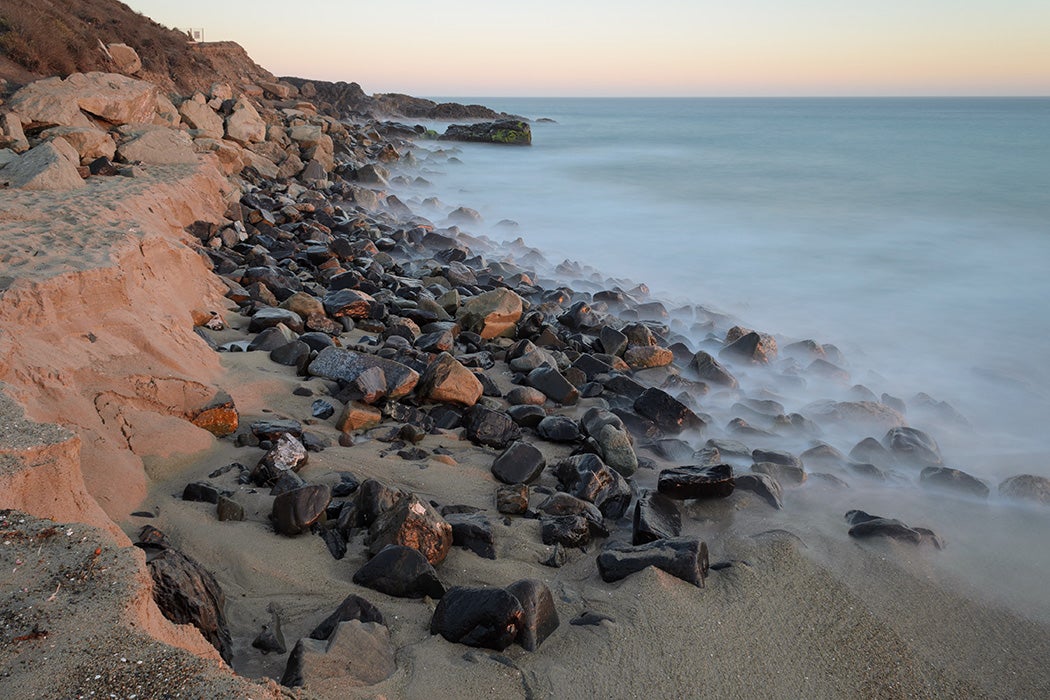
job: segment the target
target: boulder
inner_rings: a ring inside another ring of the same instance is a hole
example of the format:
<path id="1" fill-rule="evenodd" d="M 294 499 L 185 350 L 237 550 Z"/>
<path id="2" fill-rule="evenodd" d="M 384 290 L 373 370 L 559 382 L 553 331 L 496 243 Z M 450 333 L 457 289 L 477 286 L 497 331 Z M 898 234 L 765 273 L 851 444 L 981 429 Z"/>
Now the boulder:
<path id="1" fill-rule="evenodd" d="M 663 390 L 655 388 L 647 388 L 635 400 L 633 405 L 635 410 L 641 415 L 653 421 L 663 433 L 675 435 L 685 431 L 702 431 L 705 427 L 704 421 L 700 418 L 689 408 Z"/>
<path id="2" fill-rule="evenodd" d="M 505 413 L 487 408 L 477 403 L 469 412 L 465 428 L 465 433 L 468 439 L 477 444 L 485 445 L 499 449 L 504 449 L 521 437 L 521 431 L 517 424 Z"/>
<path id="3" fill-rule="evenodd" d="M 339 289 L 327 293 L 323 299 L 323 309 L 334 318 L 345 317 L 355 319 L 381 319 L 386 317 L 386 307 L 378 302 L 369 294 L 354 289 Z"/>
<path id="4" fill-rule="evenodd" d="M 701 588 L 709 569 L 708 550 L 706 543 L 694 538 L 680 538 L 658 539 L 640 546 L 624 545 L 610 545 L 599 554 L 597 561 L 600 575 L 605 582 L 617 581 L 648 567 L 653 566 Z"/>
<path id="5" fill-rule="evenodd" d="M 436 607 L 430 625 L 430 634 L 441 634 L 447 641 L 477 647 L 489 648 L 501 651 L 516 640 L 523 624 L 524 612 L 521 604 L 513 594 L 504 589 L 460 586 L 456 586 L 448 590 Z"/>
<path id="6" fill-rule="evenodd" d="M 732 494 L 734 487 L 733 469 L 728 463 L 710 466 L 685 466 L 661 471 L 658 478 L 658 492 L 680 500 L 691 499 L 724 498 Z"/>
<path id="7" fill-rule="evenodd" d="M 594 439 L 598 446 L 599 453 L 606 464 L 625 478 L 634 474 L 638 467 L 638 459 L 627 432 L 613 424 L 605 424 L 600 429 Z"/>
<path id="8" fill-rule="evenodd" d="M 350 384 L 361 374 L 372 367 L 378 367 L 383 371 L 388 389 L 388 397 L 393 400 L 407 395 L 413 390 L 419 379 L 419 374 L 405 365 L 391 360 L 351 350 L 333 347 L 328 347 L 321 351 L 308 368 L 309 374 Z"/>
<path id="9" fill-rule="evenodd" d="M 681 532 L 681 515 L 677 505 L 671 498 L 659 493 L 645 490 L 638 499 L 635 505 L 632 530 L 632 544 L 638 545 L 657 540 L 678 537 Z"/>
<path id="10" fill-rule="evenodd" d="M 435 402 L 448 403 L 469 407 L 474 405 L 483 394 L 483 386 L 476 376 L 447 352 L 443 352 L 429 364 L 419 383 L 419 394 L 426 400 Z"/>
<path id="11" fill-rule="evenodd" d="M 915 466 L 927 467 L 932 466 L 941 466 L 943 462 L 939 448 L 935 440 L 923 431 L 908 427 L 896 427 L 889 430 L 883 438 L 882 443 L 887 449 L 900 463 Z"/>
<path id="12" fill-rule="evenodd" d="M 690 363 L 690 367 L 697 375 L 701 379 L 710 383 L 727 387 L 733 389 L 737 388 L 738 383 L 735 377 L 709 353 L 700 350 L 693 357 Z"/>
<path id="13" fill-rule="evenodd" d="M 930 543 L 940 550 L 944 546 L 939 537 L 929 529 L 910 527 L 898 520 L 871 515 L 863 511 L 857 510 L 851 510 L 846 513 L 846 520 L 851 526 L 848 533 L 851 537 L 862 538 L 877 536 L 887 537 L 916 544 Z"/>
<path id="14" fill-rule="evenodd" d="M 440 582 L 433 567 L 419 551 L 410 547 L 398 545 L 389 545 L 374 556 L 353 575 L 353 583 L 396 597 L 407 598 L 441 598 L 445 592 L 444 587 Z"/>
<path id="15" fill-rule="evenodd" d="M 163 128 L 152 128 L 135 135 L 117 147 L 116 157 L 124 162 L 163 165 L 196 163 L 198 159 L 191 137 L 184 132 Z"/>
<path id="16" fill-rule="evenodd" d="M 199 132 L 199 136 L 215 139 L 222 139 L 224 135 L 224 127 L 223 118 L 205 103 L 202 95 L 199 99 L 187 99 L 180 104 L 178 110 L 183 122 L 192 129 Z"/>
<path id="17" fill-rule="evenodd" d="M 630 347 L 623 353 L 623 359 L 631 369 L 636 370 L 660 367 L 670 365 L 674 360 L 674 354 L 669 349 L 653 345 L 651 346 L 640 346 Z"/>
<path id="18" fill-rule="evenodd" d="M 558 628 L 560 624 L 552 593 L 549 587 L 541 581 L 534 579 L 522 579 L 511 584 L 506 588 L 520 603 L 524 613 L 516 642 L 527 651 L 533 651 Z"/>
<path id="19" fill-rule="evenodd" d="M 278 495 L 274 500 L 272 514 L 275 529 L 278 533 L 290 536 L 300 534 L 324 516 L 331 499 L 330 488 L 324 484 L 316 484 L 306 486 Z"/>
<path id="20" fill-rule="evenodd" d="M 235 102 L 232 113 L 226 119 L 226 136 L 230 139 L 244 145 L 266 141 L 266 124 L 249 100 L 242 96 Z"/>
<path id="21" fill-rule="evenodd" d="M 378 425 L 382 422 L 383 416 L 380 410 L 357 401 L 350 401 L 344 407 L 335 425 L 336 429 L 344 433 L 348 433 L 355 430 L 361 430 Z"/>
<path id="22" fill-rule="evenodd" d="M 73 162 L 67 152 L 63 152 L 61 144 L 68 146 L 61 138 L 39 144 L 0 170 L 0 181 L 4 181 L 12 188 L 41 191 L 53 191 L 77 189 L 85 184 L 78 171 L 79 160 Z"/>
<path id="23" fill-rule="evenodd" d="M 488 143 L 507 145 L 531 145 L 532 138 L 530 125 L 526 122 L 519 120 L 498 120 L 498 121 L 469 124 L 455 124 L 448 126 L 444 134 L 439 137 L 439 140 Z"/>
<path id="24" fill-rule="evenodd" d="M 452 529 L 452 542 L 454 546 L 466 548 L 483 558 L 496 559 L 495 540 L 492 521 L 485 515 L 478 513 L 450 513 L 444 516 Z"/>
<path id="25" fill-rule="evenodd" d="M 116 146 L 112 137 L 105 131 L 95 128 L 73 127 L 60 126 L 49 129 L 42 133 L 41 137 L 48 140 L 60 137 L 74 149 L 79 157 L 77 163 L 89 163 L 100 158 L 112 159 L 115 155 Z"/>
<path id="26" fill-rule="evenodd" d="M 382 614 L 371 602 L 355 594 L 350 594 L 342 602 L 334 612 L 326 618 L 309 634 L 309 638 L 319 640 L 326 640 L 330 638 L 338 624 L 354 620 L 366 623 L 373 622 L 380 624 L 385 624 Z"/>
<path id="27" fill-rule="evenodd" d="M 214 646 L 228 664 L 232 661 L 232 639 L 224 612 L 225 598 L 224 593 L 212 574 L 196 561 L 169 545 L 165 537 L 157 531 L 147 527 L 140 536 L 139 547 L 145 550 L 147 566 L 153 581 L 153 598 L 165 618 L 177 624 L 191 624 L 199 630 L 206 640 Z"/>
<path id="28" fill-rule="evenodd" d="M 989 494 L 989 487 L 982 481 L 960 470 L 946 467 L 931 466 L 924 468 L 920 474 L 920 482 L 923 486 L 946 489 L 963 493 L 980 498 L 987 498 Z"/>
<path id="29" fill-rule="evenodd" d="M 20 116 L 23 123 L 34 127 L 55 126 L 93 126 L 85 113 L 114 125 L 151 123 L 156 110 L 158 89 L 154 84 L 113 73 L 92 72 L 71 74 L 65 79 L 55 77 L 31 83 L 16 92 L 5 106 Z"/>
<path id="30" fill-rule="evenodd" d="M 541 541 L 547 545 L 559 545 L 567 547 L 583 547 L 591 541 L 593 530 L 585 517 L 577 515 L 563 515 L 559 516 L 545 516 L 541 518 Z"/>
<path id="31" fill-rule="evenodd" d="M 506 288 L 498 288 L 472 297 L 460 307 L 457 318 L 465 330 L 476 332 L 485 340 L 501 336 L 512 336 L 522 313 L 523 305 L 521 297 Z"/>
<path id="32" fill-rule="evenodd" d="M 123 43 L 111 43 L 106 46 L 107 52 L 112 61 L 117 72 L 127 75 L 134 75 L 140 72 L 142 68 L 142 63 L 138 54 L 135 49 Z"/>
<path id="33" fill-rule="evenodd" d="M 583 454 L 566 458 L 552 466 L 552 471 L 557 478 L 562 489 L 574 496 L 593 503 L 605 517 L 616 519 L 622 517 L 630 502 L 632 495 L 630 487 L 622 476 L 607 466 L 596 454 Z"/>
<path id="34" fill-rule="evenodd" d="M 777 345 L 775 340 L 772 336 L 752 331 L 729 343 L 720 353 L 720 357 L 726 357 L 745 360 L 755 364 L 770 364 L 777 356 Z"/>
<path id="35" fill-rule="evenodd" d="M 567 405 L 575 404 L 579 397 L 579 392 L 556 368 L 541 366 L 530 371 L 527 377 L 527 381 L 530 386 L 540 391 L 553 401 Z"/>
<path id="36" fill-rule="evenodd" d="M 30 149 L 29 143 L 25 135 L 20 117 L 16 114 L 12 112 L 7 112 L 0 116 L 0 148 L 10 149 L 15 153 L 22 153 Z M 5 164 L 0 160 L 0 169 Z"/>
<path id="37" fill-rule="evenodd" d="M 568 416 L 552 415 L 542 419 L 536 427 L 537 434 L 545 440 L 560 443 L 571 443 L 580 440 L 580 432 L 578 424 Z"/>
<path id="38" fill-rule="evenodd" d="M 400 500 L 392 507 L 378 515 L 369 530 L 369 552 L 374 555 L 391 544 L 407 546 L 420 551 L 426 558 L 430 564 L 438 564 L 445 559 L 453 542 L 452 528 L 448 522 L 431 506 L 414 494 Z"/>
<path id="39" fill-rule="evenodd" d="M 782 489 L 778 481 L 772 476 L 766 473 L 754 473 L 748 474 L 736 475 L 734 479 L 735 488 L 752 492 L 757 494 L 770 505 L 777 509 L 783 509 L 782 494 Z"/>
<path id="40" fill-rule="evenodd" d="M 336 682 L 343 687 L 357 687 L 374 685 L 390 677 L 396 670 L 395 648 L 391 641 L 388 628 L 376 622 L 363 622 L 358 619 L 338 623 L 329 640 L 306 638 L 300 639 L 289 656 L 281 684 L 288 687 L 306 686 L 308 689 L 324 682 Z"/>
<path id="41" fill-rule="evenodd" d="M 252 472 L 252 481 L 260 486 L 271 485 L 284 473 L 289 471 L 297 472 L 307 463 L 308 457 L 306 449 L 300 439 L 291 434 L 285 433 L 278 437 L 275 444 L 260 460 Z"/>
<path id="42" fill-rule="evenodd" d="M 546 461 L 540 450 L 528 443 L 520 441 L 515 441 L 495 459 L 491 467 L 492 474 L 500 481 L 506 484 L 528 483 L 539 477 L 546 465 Z"/>
<path id="43" fill-rule="evenodd" d="M 851 401 L 839 402 L 823 400 L 805 405 L 801 411 L 804 415 L 820 424 L 826 423 L 859 430 L 885 430 L 906 425 L 904 418 L 899 412 L 881 403 L 866 401 Z"/>
<path id="44" fill-rule="evenodd" d="M 1043 505 L 1050 505 L 1050 479 L 1042 476 L 1027 474 L 1023 474 L 1008 478 L 999 485 L 999 493 L 1003 496 L 1009 498 L 1033 501 Z"/>

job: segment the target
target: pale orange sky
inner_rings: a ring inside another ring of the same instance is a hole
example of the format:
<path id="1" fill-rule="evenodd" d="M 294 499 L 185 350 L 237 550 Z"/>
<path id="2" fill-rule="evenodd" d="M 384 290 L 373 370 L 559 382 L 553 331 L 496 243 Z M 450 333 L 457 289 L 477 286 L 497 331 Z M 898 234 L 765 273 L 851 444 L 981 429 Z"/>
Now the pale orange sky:
<path id="1" fill-rule="evenodd" d="M 526 3 L 492 3 L 479 0 L 344 2 L 337 0 L 254 0 L 130 0 L 126 4 L 167 26 L 204 28 L 206 40 L 233 40 L 243 45 L 256 61 L 276 74 L 359 82 L 367 92 L 405 92 L 422 95 L 671 95 L 1050 95 L 1050 0 L 884 0 L 880 2 L 849 0 L 738 0 L 734 2 L 699 0 L 532 0 Z"/>

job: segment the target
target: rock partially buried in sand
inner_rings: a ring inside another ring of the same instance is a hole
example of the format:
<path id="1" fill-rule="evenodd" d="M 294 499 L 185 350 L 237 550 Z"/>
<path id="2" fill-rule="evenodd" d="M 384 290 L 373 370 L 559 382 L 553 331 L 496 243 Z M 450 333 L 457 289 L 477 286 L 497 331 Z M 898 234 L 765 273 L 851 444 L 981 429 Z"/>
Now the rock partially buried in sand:
<path id="1" fill-rule="evenodd" d="M 521 437 L 521 431 L 517 424 L 505 413 L 487 408 L 481 405 L 475 405 L 469 413 L 466 425 L 466 435 L 473 443 L 490 446 L 499 449 L 504 449 Z"/>
<path id="2" fill-rule="evenodd" d="M 925 543 L 933 544 L 937 549 L 943 549 L 944 543 L 934 532 L 926 528 L 911 527 L 898 520 L 871 515 L 863 511 L 857 510 L 850 510 L 845 517 L 851 527 L 848 533 L 851 537 L 862 538 L 877 536 L 881 536 L 912 543 L 917 545 Z"/>
<path id="3" fill-rule="evenodd" d="M 678 537 L 681 533 L 681 516 L 677 504 L 670 498 L 662 494 L 646 490 L 638 499 L 635 505 L 632 534 L 632 544 L 639 545 L 661 539 L 667 539 Z"/>
<path id="4" fill-rule="evenodd" d="M 331 498 L 329 487 L 323 484 L 313 484 L 277 495 L 274 501 L 272 514 L 275 530 L 281 534 L 292 536 L 302 533 L 323 516 Z"/>
<path id="5" fill-rule="evenodd" d="M 367 686 L 376 684 L 390 677 L 396 671 L 395 648 L 391 642 L 388 628 L 376 622 L 362 622 L 358 619 L 339 623 L 327 641 L 305 638 L 299 640 L 289 657 L 281 684 L 288 687 L 309 686 L 325 681 L 337 681 L 347 687 Z"/>
<path id="6" fill-rule="evenodd" d="M 392 596 L 404 598 L 443 597 L 445 590 L 432 566 L 418 550 L 400 545 L 388 545 L 373 557 L 354 574 L 352 582 Z"/>
<path id="7" fill-rule="evenodd" d="M 783 509 L 782 494 L 782 489 L 778 481 L 771 475 L 764 473 L 754 473 L 748 474 L 736 475 L 734 479 L 735 488 L 755 493 L 765 500 L 768 504 L 777 509 Z"/>
<path id="8" fill-rule="evenodd" d="M 447 641 L 477 647 L 489 648 L 501 651 L 514 642 L 523 626 L 525 612 L 519 600 L 511 593 L 504 589 L 457 586 L 448 590 L 435 609 L 430 626 L 431 634 L 441 634 Z"/>
<path id="9" fill-rule="evenodd" d="M 409 394 L 415 387 L 419 379 L 419 374 L 407 366 L 397 362 L 355 351 L 332 347 L 327 347 L 309 364 L 308 371 L 311 375 L 339 381 L 350 385 L 364 372 L 374 367 L 378 367 L 383 371 L 386 381 L 389 399 L 399 399 Z"/>
<path id="10" fill-rule="evenodd" d="M 632 496 L 630 486 L 622 476 L 607 466 L 597 455 L 583 454 L 567 458 L 553 465 L 551 470 L 557 478 L 563 490 L 578 498 L 593 503 L 605 517 L 616 519 L 622 517 L 628 506 Z"/>
<path id="11" fill-rule="evenodd" d="M 1050 479 L 1037 475 L 1023 474 L 1008 478 L 999 485 L 999 491 L 1002 496 L 1015 499 L 1028 500 L 1044 505 L 1050 505 Z"/>
<path id="12" fill-rule="evenodd" d="M 444 516 L 452 529 L 453 546 L 463 547 L 486 559 L 496 559 L 495 541 L 492 522 L 487 515 L 477 513 L 451 513 Z"/>
<path id="13" fill-rule="evenodd" d="M 338 624 L 353 620 L 358 620 L 365 623 L 372 622 L 380 624 L 385 624 L 382 614 L 372 603 L 358 595 L 350 594 L 342 602 L 337 609 L 317 626 L 309 635 L 310 639 L 323 640 L 328 640 L 335 630 Z"/>
<path id="14" fill-rule="evenodd" d="M 924 486 L 951 490 L 971 495 L 980 498 L 987 498 L 989 494 L 989 488 L 984 482 L 960 470 L 946 467 L 926 467 L 920 474 L 920 483 Z"/>
<path id="15" fill-rule="evenodd" d="M 558 628 L 560 622 L 550 588 L 541 581 L 534 579 L 522 579 L 509 585 L 506 590 L 512 594 L 520 603 L 524 612 L 519 633 L 516 642 L 527 651 L 533 651 Z"/>
<path id="16" fill-rule="evenodd" d="M 709 568 L 707 543 L 694 538 L 670 538 L 657 540 L 640 546 L 614 545 L 607 548 L 600 553 L 597 560 L 600 575 L 605 582 L 617 581 L 648 567 L 653 566 L 694 585 L 702 587 Z"/>
<path id="17" fill-rule="evenodd" d="M 516 441 L 495 459 L 491 467 L 492 474 L 500 481 L 506 484 L 529 483 L 539 477 L 546 465 L 546 461 L 541 452 L 531 444 L 520 441 Z"/>

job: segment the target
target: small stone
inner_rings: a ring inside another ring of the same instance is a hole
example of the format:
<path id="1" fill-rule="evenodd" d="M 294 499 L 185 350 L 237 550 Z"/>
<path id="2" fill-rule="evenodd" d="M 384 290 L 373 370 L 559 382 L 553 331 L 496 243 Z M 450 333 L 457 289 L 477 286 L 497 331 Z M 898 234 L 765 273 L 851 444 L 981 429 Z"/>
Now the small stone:
<path id="1" fill-rule="evenodd" d="M 360 430 L 379 425 L 382 421 L 383 417 L 380 410 L 356 401 L 351 401 L 345 406 L 336 423 L 336 429 L 345 433 L 356 430 Z"/>
<path id="2" fill-rule="evenodd" d="M 504 485 L 497 488 L 496 499 L 497 511 L 502 514 L 511 515 L 520 515 L 527 512 L 529 505 L 529 493 L 528 486 L 523 483 Z"/>
<path id="3" fill-rule="evenodd" d="M 252 642 L 252 647 L 259 649 L 264 654 L 272 653 L 283 654 L 287 652 L 286 644 L 281 627 L 278 609 L 273 603 L 267 608 L 271 614 L 271 620 L 268 625 L 264 625 L 262 630 Z"/>
<path id="4" fill-rule="evenodd" d="M 220 521 L 243 521 L 245 518 L 245 512 L 243 506 L 230 498 L 220 495 L 217 504 L 217 519 Z"/>
<path id="5" fill-rule="evenodd" d="M 327 401 L 323 399 L 316 399 L 311 405 L 311 415 L 315 418 L 321 419 L 323 420 L 331 417 L 335 412 L 335 408 Z"/>

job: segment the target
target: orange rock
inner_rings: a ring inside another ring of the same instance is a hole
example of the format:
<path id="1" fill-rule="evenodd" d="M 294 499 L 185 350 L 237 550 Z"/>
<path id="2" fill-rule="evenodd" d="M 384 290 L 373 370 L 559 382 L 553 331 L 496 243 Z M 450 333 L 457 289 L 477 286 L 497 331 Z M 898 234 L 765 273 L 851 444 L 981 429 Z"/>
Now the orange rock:
<path id="1" fill-rule="evenodd" d="M 239 416 L 237 410 L 231 406 L 220 406 L 204 410 L 192 420 L 193 424 L 211 433 L 217 437 L 222 437 L 233 433 L 237 430 L 239 423 Z"/>
<path id="2" fill-rule="evenodd" d="M 356 401 L 352 401 L 345 406 L 335 427 L 342 432 L 347 432 L 372 427 L 379 424 L 382 420 L 382 415 L 379 410 L 365 404 Z"/>

